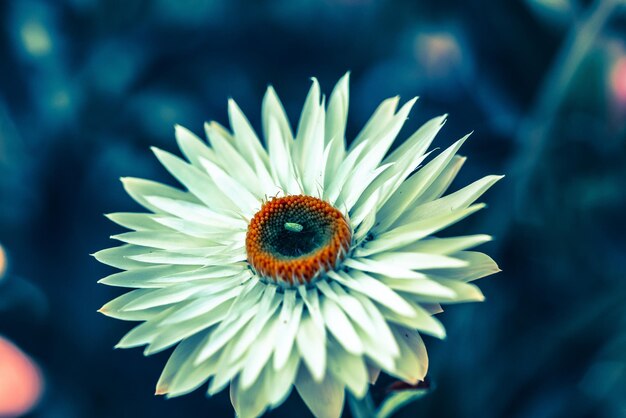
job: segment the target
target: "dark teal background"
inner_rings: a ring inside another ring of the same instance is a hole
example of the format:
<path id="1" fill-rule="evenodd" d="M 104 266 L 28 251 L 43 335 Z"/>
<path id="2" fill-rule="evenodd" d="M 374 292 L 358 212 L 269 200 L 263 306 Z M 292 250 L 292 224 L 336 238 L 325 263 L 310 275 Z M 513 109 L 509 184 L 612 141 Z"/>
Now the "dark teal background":
<path id="1" fill-rule="evenodd" d="M 490 233 L 496 240 L 481 248 L 497 260 L 504 272 L 479 282 L 488 300 L 480 304 L 450 306 L 439 316 L 449 331 L 444 342 L 427 337 L 433 394 L 403 411 L 405 417 L 495 418 L 626 417 L 626 11 L 617 11 L 599 28 L 585 29 L 596 3 L 563 0 L 491 1 L 274 0 L 268 1 L 218 0 L 61 0 L 57 1 L 7 0 L 0 2 L 0 243 L 9 255 L 9 273 L 0 283 L 0 332 L 32 356 L 43 370 L 47 390 L 40 404 L 29 416 L 40 418 L 179 417 L 233 417 L 227 392 L 207 400 L 202 390 L 170 401 L 152 395 L 167 353 L 144 358 L 140 350 L 113 350 L 113 346 L 132 325 L 101 316 L 95 310 L 122 291 L 95 284 L 113 271 L 87 255 L 116 243 L 107 237 L 121 231 L 102 214 L 140 209 L 122 190 L 119 176 L 138 176 L 175 184 L 149 151 L 151 144 L 174 152 L 174 123 L 179 123 L 202 135 L 205 119 L 227 124 L 227 99 L 233 96 L 256 128 L 260 127 L 260 104 L 267 84 L 275 86 L 295 127 L 312 75 L 317 77 L 327 95 L 345 71 L 352 70 L 348 136 L 351 140 L 381 100 L 399 93 L 403 101 L 420 96 L 401 138 L 433 116 L 449 112 L 449 120 L 434 145 L 444 148 L 465 133 L 475 131 L 460 153 L 469 156 L 454 188 L 488 174 L 508 175 L 482 198 L 489 206 L 448 233 Z M 309 416 L 295 395 L 269 417 Z M 573 39 L 589 43 L 570 71 L 562 66 L 580 50 L 567 48 Z M 383 397 L 387 380 L 372 390 L 376 399 Z"/>

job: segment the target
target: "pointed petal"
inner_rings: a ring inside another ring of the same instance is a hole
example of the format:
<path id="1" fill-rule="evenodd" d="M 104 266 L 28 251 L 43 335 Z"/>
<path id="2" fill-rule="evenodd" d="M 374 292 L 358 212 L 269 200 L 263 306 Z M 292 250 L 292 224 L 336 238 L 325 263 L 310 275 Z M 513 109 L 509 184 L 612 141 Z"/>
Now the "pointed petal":
<path id="1" fill-rule="evenodd" d="M 396 340 L 400 346 L 401 354 L 397 359 L 395 369 L 389 372 L 394 375 L 411 384 L 416 384 L 425 378 L 428 368 L 428 356 L 423 341 L 418 332 L 403 327 L 395 326 L 392 329 Z"/>
<path id="2" fill-rule="evenodd" d="M 326 374 L 323 380 L 319 382 L 311 377 L 305 368 L 301 367 L 296 380 L 296 389 L 307 406 L 316 418 L 339 418 L 342 412 L 344 403 L 344 387 L 330 374 Z"/>
<path id="3" fill-rule="evenodd" d="M 303 313 L 296 340 L 298 349 L 306 366 L 316 382 L 320 382 L 324 379 L 326 368 L 326 337 L 324 332 L 315 322 L 308 311 Z"/>
<path id="4" fill-rule="evenodd" d="M 150 250 L 149 248 L 126 244 L 119 246 L 101 250 L 93 254 L 94 258 L 102 263 L 119 269 L 128 270 L 139 268 L 146 267 L 145 263 L 140 262 L 133 260 L 127 257 L 139 254 L 142 254 Z"/>
<path id="5" fill-rule="evenodd" d="M 400 226 L 382 233 L 373 240 L 365 244 L 359 254 L 362 256 L 388 251 L 410 244 L 449 226 L 459 221 L 486 206 L 483 204 L 475 204 L 468 208 L 455 211 L 451 213 L 447 213 Z"/>
<path id="6" fill-rule="evenodd" d="M 467 135 L 456 142 L 406 180 L 394 193 L 387 201 L 380 210 L 378 216 L 380 222 L 377 227 L 377 231 L 384 231 L 391 227 L 402 215 L 436 179 L 446 167 L 458 150 L 468 137 Z"/>
<path id="7" fill-rule="evenodd" d="M 213 161 L 219 160 L 214 150 L 208 147 L 207 144 L 190 131 L 179 125 L 175 125 L 175 136 L 180 149 L 189 162 L 191 162 L 196 168 L 202 168 L 199 159 L 200 157 Z"/>
<path id="8" fill-rule="evenodd" d="M 326 325 L 330 332 L 345 349 L 352 354 L 361 355 L 363 352 L 363 344 L 344 312 L 331 298 L 322 298 L 322 311 Z"/>
<path id="9" fill-rule="evenodd" d="M 368 387 L 368 373 L 362 356 L 349 353 L 336 343 L 329 346 L 329 369 L 333 375 L 341 384 L 346 386 L 353 394 L 356 398 L 362 398 L 367 393 Z"/>
<path id="10" fill-rule="evenodd" d="M 504 176 L 487 176 L 453 193 L 435 200 L 428 202 L 405 211 L 400 218 L 399 221 L 403 223 L 407 223 L 434 216 L 441 213 L 448 213 L 459 209 L 466 208 L 474 202 L 485 192 L 499 180 Z"/>
<path id="11" fill-rule="evenodd" d="M 173 176 L 208 207 L 218 210 L 226 210 L 237 211 L 237 207 L 215 184 L 209 176 L 199 169 L 186 163 L 179 158 L 169 153 L 153 147 L 153 151 L 159 160 Z"/>
<path id="12" fill-rule="evenodd" d="M 136 202 L 148 209 L 156 213 L 160 213 L 160 210 L 147 201 L 146 196 L 157 196 L 174 200 L 187 202 L 198 203 L 199 201 L 194 195 L 160 183 L 143 179 L 126 177 L 121 179 L 125 190 Z"/>

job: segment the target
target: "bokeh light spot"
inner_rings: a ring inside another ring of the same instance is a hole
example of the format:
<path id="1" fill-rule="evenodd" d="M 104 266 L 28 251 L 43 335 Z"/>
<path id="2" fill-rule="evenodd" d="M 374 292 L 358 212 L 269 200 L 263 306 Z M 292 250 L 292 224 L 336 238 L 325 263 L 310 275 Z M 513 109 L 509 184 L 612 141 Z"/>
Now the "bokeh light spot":
<path id="1" fill-rule="evenodd" d="M 20 416 L 31 410 L 36 404 L 42 392 L 42 381 L 41 374 L 34 362 L 17 347 L 9 341 L 0 336 L 0 417 L 5 418 L 11 418 Z"/>
<path id="2" fill-rule="evenodd" d="M 31 21 L 25 23 L 22 27 L 20 33 L 24 47 L 28 53 L 34 56 L 41 56 L 46 54 L 50 51 L 52 44 L 50 37 L 44 26 L 40 23 L 35 21 Z"/>
<path id="3" fill-rule="evenodd" d="M 626 56 L 621 56 L 623 57 L 618 58 L 614 64 L 611 71 L 610 81 L 611 85 L 611 90 L 618 104 L 625 106 L 626 104 Z"/>
<path id="4" fill-rule="evenodd" d="M 0 244 L 0 280 L 2 280 L 7 269 L 7 259 L 6 254 L 2 246 Z"/>

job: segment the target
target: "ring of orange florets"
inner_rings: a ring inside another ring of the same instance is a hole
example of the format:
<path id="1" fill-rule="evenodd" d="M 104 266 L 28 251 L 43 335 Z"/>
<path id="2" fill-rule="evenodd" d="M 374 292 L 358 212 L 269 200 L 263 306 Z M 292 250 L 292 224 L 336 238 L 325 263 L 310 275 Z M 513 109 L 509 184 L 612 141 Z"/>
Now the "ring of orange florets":
<path id="1" fill-rule="evenodd" d="M 352 233 L 347 221 L 341 212 L 322 200 L 311 196 L 299 195 L 292 195 L 283 197 L 275 197 L 265 202 L 249 223 L 246 239 L 247 262 L 263 280 L 288 287 L 311 283 L 328 271 L 338 266 L 350 248 Z M 297 225 L 297 230 L 288 226 Z"/>

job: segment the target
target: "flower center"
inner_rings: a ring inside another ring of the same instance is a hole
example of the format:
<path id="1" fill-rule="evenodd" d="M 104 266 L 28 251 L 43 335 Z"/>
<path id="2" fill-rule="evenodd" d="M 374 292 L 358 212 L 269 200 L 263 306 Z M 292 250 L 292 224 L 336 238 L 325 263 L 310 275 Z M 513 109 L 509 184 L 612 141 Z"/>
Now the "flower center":
<path id="1" fill-rule="evenodd" d="M 343 259 L 350 246 L 351 240 L 351 229 L 342 213 L 327 203 L 315 197 L 300 195 L 291 195 L 286 197 L 274 198 L 264 203 L 259 211 L 253 217 L 248 227 L 246 238 L 246 248 L 249 265 L 265 280 L 287 287 L 310 283 L 320 277 L 323 273 L 336 267 Z"/>

